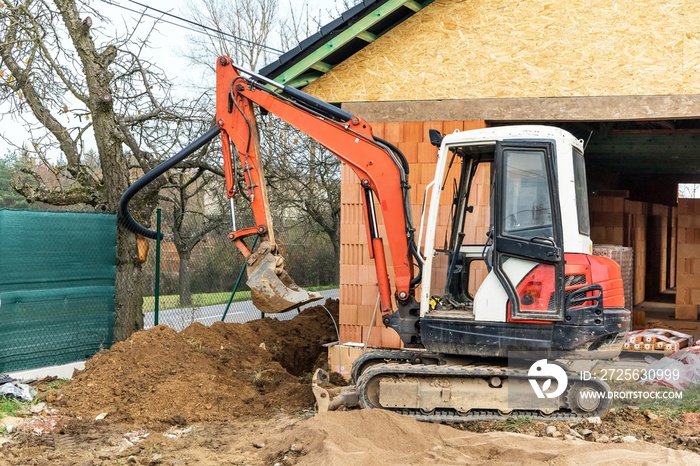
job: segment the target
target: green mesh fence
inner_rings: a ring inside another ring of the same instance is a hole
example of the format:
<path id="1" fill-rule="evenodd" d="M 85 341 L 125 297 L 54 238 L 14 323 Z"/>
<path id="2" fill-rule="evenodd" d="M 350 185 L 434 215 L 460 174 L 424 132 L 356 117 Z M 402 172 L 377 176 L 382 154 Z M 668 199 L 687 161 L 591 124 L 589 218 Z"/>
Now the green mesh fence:
<path id="1" fill-rule="evenodd" d="M 116 215 L 107 214 L 52 212 L 32 212 L 0 210 L 0 371 L 6 372 L 67 363 L 89 358 L 102 348 L 110 347 L 113 339 L 115 270 L 116 264 Z"/>

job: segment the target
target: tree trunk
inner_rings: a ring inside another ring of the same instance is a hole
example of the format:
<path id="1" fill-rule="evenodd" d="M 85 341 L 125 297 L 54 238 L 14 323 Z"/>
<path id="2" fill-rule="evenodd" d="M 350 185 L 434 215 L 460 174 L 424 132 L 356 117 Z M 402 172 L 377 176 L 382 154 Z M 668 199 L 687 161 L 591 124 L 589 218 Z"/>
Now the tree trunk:
<path id="1" fill-rule="evenodd" d="M 135 235 L 119 224 L 117 232 L 117 262 L 115 286 L 115 305 L 114 342 L 125 340 L 133 333 L 143 328 L 143 315 L 142 310 L 143 298 L 143 283 L 140 263 L 138 257 Z"/>
<path id="2" fill-rule="evenodd" d="M 328 232 L 333 249 L 334 253 L 335 263 L 340 264 L 340 233 L 338 229 L 332 231 L 328 231 Z"/>
<path id="3" fill-rule="evenodd" d="M 192 306 L 191 278 L 190 267 L 190 260 L 191 256 L 190 251 L 179 250 L 178 253 L 180 261 L 179 268 L 180 306 Z"/>

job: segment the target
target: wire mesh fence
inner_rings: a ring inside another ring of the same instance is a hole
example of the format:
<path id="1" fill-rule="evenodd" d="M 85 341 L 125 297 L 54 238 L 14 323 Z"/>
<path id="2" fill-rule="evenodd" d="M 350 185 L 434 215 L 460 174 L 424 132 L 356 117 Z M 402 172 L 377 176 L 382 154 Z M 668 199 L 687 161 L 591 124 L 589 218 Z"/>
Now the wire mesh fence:
<path id="1" fill-rule="evenodd" d="M 263 317 L 262 313 L 251 303 L 249 290 L 245 284 L 245 273 L 234 295 L 234 286 L 244 266 L 244 257 L 227 237 L 227 225 L 223 222 L 216 228 L 212 228 L 190 249 L 170 231 L 168 225 L 163 226 L 164 239 L 161 243 L 159 288 L 156 299 L 156 254 L 152 250 L 143 266 L 144 276 L 147 285 L 144 301 L 144 327 L 149 328 L 157 324 L 167 325 L 179 332 L 196 321 L 208 326 L 218 321 L 242 323 Z M 306 289 L 319 291 L 325 298 L 338 298 L 339 263 L 328 235 L 310 233 L 308 228 L 300 228 L 293 217 L 281 217 L 274 220 L 276 240 L 286 261 L 286 270 L 298 285 Z M 292 319 L 299 311 L 293 310 L 285 313 L 267 315 L 281 320 Z M 155 248 L 155 241 L 150 247 Z"/>

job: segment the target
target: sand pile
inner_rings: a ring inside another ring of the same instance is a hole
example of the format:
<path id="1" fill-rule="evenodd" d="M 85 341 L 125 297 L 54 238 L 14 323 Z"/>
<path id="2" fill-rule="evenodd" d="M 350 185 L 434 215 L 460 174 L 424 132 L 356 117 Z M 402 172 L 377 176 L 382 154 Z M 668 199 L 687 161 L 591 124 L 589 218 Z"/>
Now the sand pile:
<path id="1" fill-rule="evenodd" d="M 216 323 L 210 327 L 195 323 L 178 334 L 168 327 L 160 326 L 134 334 L 127 340 L 116 344 L 109 350 L 99 353 L 86 363 L 86 368 L 57 392 L 50 392 L 48 401 L 68 414 L 93 418 L 101 413 L 107 413 L 107 419 L 120 422 L 182 424 L 201 421 L 220 421 L 248 415 L 267 414 L 276 411 L 293 412 L 313 406 L 313 400 L 308 375 L 324 349 L 321 345 L 337 339 L 334 325 L 325 310 L 319 305 L 304 311 L 290 321 L 264 319 L 243 324 Z M 325 305 L 337 320 L 338 302 L 329 300 Z"/>
<path id="2" fill-rule="evenodd" d="M 564 441 L 553 438 L 538 438 L 523 434 L 503 432 L 477 433 L 460 431 L 449 426 L 419 422 L 401 415 L 381 410 L 358 410 L 343 412 L 329 412 L 299 424 L 294 428 L 267 438 L 265 447 L 270 453 L 268 463 L 327 466 L 352 464 L 357 465 L 454 464 L 535 465 L 543 464 L 562 465 L 599 465 L 633 463 L 638 464 L 668 464 L 685 465 L 698 464 L 700 457 L 695 453 L 674 450 L 641 441 L 630 443 L 600 444 L 580 440 Z"/>

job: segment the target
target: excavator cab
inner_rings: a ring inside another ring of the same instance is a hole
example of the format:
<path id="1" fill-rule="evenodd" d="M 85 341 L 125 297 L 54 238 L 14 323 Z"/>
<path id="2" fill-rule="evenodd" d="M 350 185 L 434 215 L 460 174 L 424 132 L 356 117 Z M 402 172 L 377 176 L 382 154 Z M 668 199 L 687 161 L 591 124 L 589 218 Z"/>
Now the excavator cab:
<path id="1" fill-rule="evenodd" d="M 625 310 L 619 266 L 606 258 L 592 255 L 582 142 L 559 128 L 540 126 L 510 126 L 458 132 L 445 136 L 442 141 L 426 225 L 424 254 L 426 258 L 421 291 L 421 342 L 428 350 L 441 353 L 503 357 L 513 350 L 537 350 L 589 359 L 601 357 L 603 352 L 619 353 L 629 326 L 629 311 Z"/>
<path id="2" fill-rule="evenodd" d="M 620 267 L 610 259 L 592 254 L 582 142 L 559 128 L 540 126 L 509 126 L 457 132 L 433 140 L 440 146 L 434 179 L 427 188 L 428 207 L 423 212 L 418 244 L 424 256 L 419 315 L 402 315 L 403 325 L 395 327 L 405 343 L 402 350 L 377 350 L 365 353 L 352 364 L 352 388 L 324 395 L 333 399 L 324 405 L 331 409 L 338 404 L 356 402 L 360 407 L 389 409 L 424 421 L 456 422 L 525 416 L 544 421 L 605 415 L 612 401 L 598 395 L 611 389 L 601 380 L 581 380 L 578 374 L 566 371 L 572 360 L 611 359 L 620 353 L 630 325 L 630 312 L 625 309 Z M 534 389 L 540 383 L 556 390 L 541 398 Z M 541 372 L 547 363 L 556 377 Z M 419 338 L 410 331 L 413 317 Z M 317 382 L 313 389 L 324 396 Z"/>

